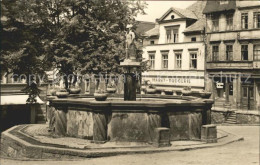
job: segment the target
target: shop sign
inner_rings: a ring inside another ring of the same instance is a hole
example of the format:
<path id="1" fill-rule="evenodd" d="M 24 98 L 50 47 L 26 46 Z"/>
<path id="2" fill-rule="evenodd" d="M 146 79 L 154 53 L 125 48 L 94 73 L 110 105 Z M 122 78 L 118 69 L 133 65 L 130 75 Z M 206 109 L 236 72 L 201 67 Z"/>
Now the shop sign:
<path id="1" fill-rule="evenodd" d="M 216 88 L 221 89 L 223 88 L 224 84 L 224 83 L 217 82 L 216 84 Z"/>

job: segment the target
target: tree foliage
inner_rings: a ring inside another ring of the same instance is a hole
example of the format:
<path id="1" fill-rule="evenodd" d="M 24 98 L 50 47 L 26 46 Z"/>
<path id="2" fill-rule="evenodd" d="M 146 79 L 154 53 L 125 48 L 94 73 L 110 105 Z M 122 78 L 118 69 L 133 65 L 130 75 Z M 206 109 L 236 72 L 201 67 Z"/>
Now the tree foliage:
<path id="1" fill-rule="evenodd" d="M 117 72 L 119 71 L 118 66 L 125 53 L 124 46 L 125 28 L 128 23 L 135 23 L 134 17 L 140 12 L 143 12 L 143 5 L 140 1 L 102 0 L 71 0 L 63 2 L 63 5 L 59 6 L 60 10 L 59 15 L 56 15 L 60 27 L 55 38 L 54 38 L 50 47 L 51 52 L 53 52 L 54 61 L 60 66 L 62 72 L 67 74 L 80 67 L 83 73 Z"/>
<path id="2" fill-rule="evenodd" d="M 53 66 L 59 68 L 61 73 L 70 74 L 76 69 L 80 69 L 84 73 L 97 73 L 104 72 L 108 73 L 121 71 L 118 66 L 125 54 L 125 30 L 127 24 L 135 24 L 135 17 L 138 13 L 142 13 L 145 6 L 144 2 L 133 0 L 44 0 L 46 1 L 33 0 L 19 1 L 12 0 L 8 1 L 2 1 L 1 32 L 2 41 L 1 46 L 1 68 L 12 73 L 23 74 L 43 74 L 45 70 Z"/>

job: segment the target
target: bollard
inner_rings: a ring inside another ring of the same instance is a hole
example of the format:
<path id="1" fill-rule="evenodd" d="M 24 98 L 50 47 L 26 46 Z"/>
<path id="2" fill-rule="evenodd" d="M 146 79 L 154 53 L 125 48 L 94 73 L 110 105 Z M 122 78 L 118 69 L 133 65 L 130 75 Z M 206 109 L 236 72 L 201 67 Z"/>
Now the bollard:
<path id="1" fill-rule="evenodd" d="M 203 125 L 201 131 L 201 141 L 208 143 L 216 143 L 217 141 L 217 132 L 216 125 L 212 125 L 213 124 L 209 125 Z"/>
<path id="2" fill-rule="evenodd" d="M 170 141 L 170 133 L 169 128 L 161 127 L 157 128 L 156 127 L 154 131 L 153 146 L 158 147 L 164 147 L 171 146 Z"/>

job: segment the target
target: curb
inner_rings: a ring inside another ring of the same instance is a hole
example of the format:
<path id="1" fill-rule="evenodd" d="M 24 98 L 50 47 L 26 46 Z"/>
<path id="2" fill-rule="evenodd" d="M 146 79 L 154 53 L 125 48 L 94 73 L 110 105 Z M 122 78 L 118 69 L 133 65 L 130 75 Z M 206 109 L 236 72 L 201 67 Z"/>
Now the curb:
<path id="1" fill-rule="evenodd" d="M 67 160 L 71 160 L 77 158 L 87 158 L 104 157 L 120 155 L 131 154 L 141 154 L 154 153 L 174 151 L 186 151 L 198 149 L 209 148 L 221 146 L 238 141 L 244 140 L 244 138 L 228 133 L 227 137 L 220 138 L 218 143 L 210 143 L 200 144 L 181 146 L 175 146 L 160 148 L 150 147 L 139 149 L 141 148 L 125 148 L 103 149 L 92 149 L 84 150 L 68 148 L 62 148 L 46 146 L 36 145 L 32 144 L 9 133 L 11 131 L 19 126 L 15 126 L 6 131 L 2 133 L 2 137 L 1 142 L 5 142 L 1 144 L 1 157 L 10 159 L 27 161 L 30 160 L 54 160 L 58 159 Z M 10 155 L 2 154 L 6 153 L 10 147 L 17 151 L 16 154 Z"/>

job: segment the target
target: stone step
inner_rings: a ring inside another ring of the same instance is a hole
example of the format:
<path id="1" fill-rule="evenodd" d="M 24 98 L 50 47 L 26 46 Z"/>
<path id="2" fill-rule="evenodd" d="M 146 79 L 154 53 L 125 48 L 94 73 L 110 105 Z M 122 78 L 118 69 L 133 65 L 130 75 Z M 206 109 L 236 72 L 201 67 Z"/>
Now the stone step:
<path id="1" fill-rule="evenodd" d="M 236 121 L 230 121 L 226 120 L 225 123 L 236 123 Z"/>
<path id="2" fill-rule="evenodd" d="M 225 122 L 225 124 L 234 124 L 235 126 L 236 122 Z"/>
<path id="3" fill-rule="evenodd" d="M 234 119 L 228 119 L 225 121 L 235 121 L 236 123 L 236 120 Z"/>
<path id="4" fill-rule="evenodd" d="M 229 118 L 226 120 L 235 120 L 236 122 L 236 118 Z"/>
<path id="5" fill-rule="evenodd" d="M 230 119 L 236 120 L 236 117 L 228 117 L 227 120 Z"/>
<path id="6" fill-rule="evenodd" d="M 227 120 L 236 120 L 236 118 L 227 118 Z"/>
<path id="7" fill-rule="evenodd" d="M 228 124 L 236 124 L 236 113 L 232 112 L 225 122 L 223 123 Z"/>
<path id="8" fill-rule="evenodd" d="M 236 123 L 236 121 L 225 121 L 225 123 Z"/>

